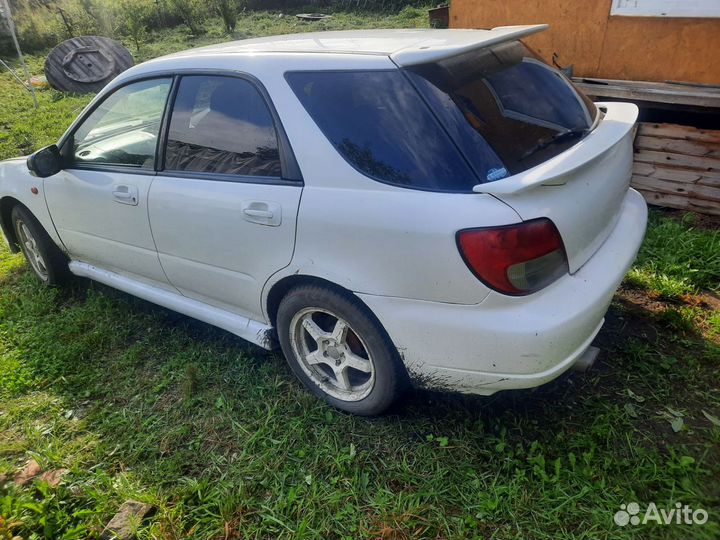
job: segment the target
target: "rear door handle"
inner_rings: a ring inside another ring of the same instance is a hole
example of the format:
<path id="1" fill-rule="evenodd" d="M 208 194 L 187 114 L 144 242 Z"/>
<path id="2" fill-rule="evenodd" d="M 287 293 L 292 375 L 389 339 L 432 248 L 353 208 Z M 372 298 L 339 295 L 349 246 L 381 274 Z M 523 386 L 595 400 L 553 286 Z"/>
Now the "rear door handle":
<path id="1" fill-rule="evenodd" d="M 113 186 L 112 196 L 115 201 L 119 203 L 134 206 L 138 205 L 139 200 L 138 189 L 136 186 L 120 184 Z"/>
<path id="2" fill-rule="evenodd" d="M 282 218 L 282 212 L 280 204 L 275 202 L 251 200 L 246 200 L 241 203 L 241 211 L 245 220 L 254 223 L 270 226 L 280 226 Z"/>
<path id="3" fill-rule="evenodd" d="M 267 210 L 261 210 L 249 208 L 243 210 L 244 214 L 251 217 L 260 218 L 270 219 L 274 217 L 274 212 Z"/>

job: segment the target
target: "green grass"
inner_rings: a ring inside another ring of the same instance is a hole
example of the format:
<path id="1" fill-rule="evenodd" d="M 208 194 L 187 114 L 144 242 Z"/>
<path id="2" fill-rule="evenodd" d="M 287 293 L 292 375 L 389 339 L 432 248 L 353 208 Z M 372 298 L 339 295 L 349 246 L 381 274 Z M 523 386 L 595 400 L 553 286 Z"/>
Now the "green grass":
<path id="1" fill-rule="evenodd" d="M 414 391 L 387 417 L 369 420 L 339 414 L 314 399 L 296 382 L 280 357 L 261 353 L 231 335 L 100 286 L 80 282 L 68 290 L 44 290 L 19 262 L 19 257 L 1 250 L 0 307 L 0 472 L 15 470 L 30 456 L 47 468 L 69 467 L 66 483 L 54 489 L 38 483 L 24 489 L 9 485 L 0 492 L 0 514 L 19 523 L 13 532 L 25 538 L 92 538 L 126 497 L 154 503 L 159 511 L 138 531 L 141 538 L 234 537 L 478 536 L 551 538 L 556 537 L 671 537 L 715 538 L 720 532 L 717 519 L 720 431 L 705 419 L 701 410 L 720 415 L 717 387 L 718 346 L 697 334 L 691 323 L 678 325 L 618 299 L 601 339 L 606 350 L 601 366 L 588 376 L 571 375 L 540 389 L 481 399 Z M 634 500 L 670 506 L 678 501 L 711 510 L 713 525 L 619 529 L 611 519 L 621 503 Z M 678 434 L 672 431 L 665 406 L 683 413 L 685 426 Z"/>
<path id="2" fill-rule="evenodd" d="M 647 238 L 627 288 L 617 295 L 598 340 L 603 349 L 600 363 L 588 374 L 569 374 L 544 387 L 483 398 L 413 391 L 385 418 L 365 419 L 340 414 L 316 400 L 298 384 L 280 356 L 261 351 L 224 332 L 84 280 L 65 290 L 45 289 L 32 277 L 21 257 L 0 246 L 0 474 L 12 474 L 31 456 L 47 469 L 62 467 L 71 470 L 60 486 L 52 488 L 38 481 L 22 488 L 10 482 L 0 487 L 0 540 L 17 535 L 23 538 L 95 538 L 123 501 L 132 498 L 154 504 L 158 510 L 136 530 L 139 538 L 356 537 L 621 538 L 720 538 L 720 430 L 702 412 L 720 418 L 718 313 L 684 294 L 717 287 L 719 232 L 700 228 L 688 217 L 653 211 Z M 57 138 L 88 98 L 64 96 L 49 90 L 40 91 L 41 109 L 35 113 L 23 91 L 5 75 L 0 77 L 1 158 L 28 152 Z M 678 501 L 711 512 L 706 526 L 615 526 L 612 517 L 622 504 L 634 501 L 670 508 Z M 210 34 L 198 42 L 177 29 L 157 36 L 140 49 L 145 57 L 225 37 Z M 247 34 L 295 30 L 301 22 L 258 13 L 243 19 Z M 420 25 L 420 17 L 382 19 L 360 14 L 337 15 L 328 26 Z"/>
<path id="3" fill-rule="evenodd" d="M 650 215 L 649 226 L 643 249 L 628 277 L 629 283 L 648 288 L 667 298 L 674 298 L 686 294 L 694 294 L 703 288 L 716 292 L 720 291 L 720 233 L 716 230 L 709 230 L 695 227 L 696 215 L 688 213 L 678 220 L 674 215 L 669 216 L 656 212 Z"/>

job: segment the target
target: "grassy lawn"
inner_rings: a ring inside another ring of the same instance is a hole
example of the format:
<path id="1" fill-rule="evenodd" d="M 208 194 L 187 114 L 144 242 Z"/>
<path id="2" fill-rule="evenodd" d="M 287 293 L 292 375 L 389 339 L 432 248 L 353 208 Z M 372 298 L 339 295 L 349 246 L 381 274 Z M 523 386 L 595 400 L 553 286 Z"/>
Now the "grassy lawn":
<path id="1" fill-rule="evenodd" d="M 720 380 L 720 227 L 693 214 L 654 210 L 641 256 L 614 301 L 598 341 L 603 350 L 598 364 L 587 374 L 570 373 L 539 389 L 503 393 L 487 398 L 413 391 L 386 417 L 365 420 L 337 413 L 302 389 L 279 354 L 267 354 L 226 333 L 94 283 L 79 280 L 70 289 L 50 290 L 39 286 L 20 257 L 0 243 L 0 475 L 9 478 L 31 457 L 47 470 L 63 468 L 70 470 L 56 488 L 37 480 L 24 487 L 0 480 L 0 538 L 95 538 L 123 501 L 130 498 L 154 504 L 157 511 L 136 530 L 139 538 L 359 537 L 630 538 L 719 538 L 720 534 L 720 430 Z M 42 89 L 40 111 L 5 73 L 0 78 L 0 158 L 22 154 L 55 140 L 88 100 Z M 707 525 L 616 526 L 612 517 L 622 504 L 634 501 L 669 509 L 679 502 L 710 512 Z M 405 10 L 399 17 L 339 13 L 321 28 L 424 25 L 422 10 Z M 195 41 L 179 29 L 153 36 L 140 50 L 140 58 L 225 39 L 218 31 Z M 248 35 L 305 30 L 309 25 L 275 14 L 252 14 L 237 24 Z M 30 58 L 35 72 L 43 59 Z"/>

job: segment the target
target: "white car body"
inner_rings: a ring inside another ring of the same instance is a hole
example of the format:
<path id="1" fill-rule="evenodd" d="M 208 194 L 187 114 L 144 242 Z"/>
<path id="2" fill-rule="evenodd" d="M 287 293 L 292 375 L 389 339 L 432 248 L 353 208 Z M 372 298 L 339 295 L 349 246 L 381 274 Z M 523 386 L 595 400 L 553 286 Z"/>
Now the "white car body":
<path id="1" fill-rule="evenodd" d="M 647 209 L 643 198 L 629 187 L 632 159 L 632 129 L 638 112 L 634 104 L 598 103 L 605 115 L 584 139 L 552 159 L 519 174 L 477 186 L 474 193 L 443 193 L 414 190 L 373 181 L 349 164 L 331 144 L 291 90 L 284 73 L 295 70 L 387 70 L 448 57 L 540 31 L 544 26 L 459 31 L 419 30 L 335 32 L 274 37 L 236 42 L 183 52 L 141 64 L 121 74 L 98 95 L 88 109 L 128 81 L 155 75 L 185 73 L 246 73 L 259 81 L 273 104 L 302 175 L 303 183 L 215 182 L 183 175 L 66 169 L 44 180 L 31 175 L 23 158 L 0 163 L 0 211 L 17 200 L 27 207 L 69 258 L 71 271 L 227 330 L 264 348 L 273 348 L 273 318 L 280 292 L 307 277 L 329 282 L 352 292 L 376 315 L 397 348 L 412 379 L 422 385 L 478 394 L 535 386 L 554 378 L 580 360 L 597 334 L 614 293 L 634 259 L 645 232 Z M 513 224 L 544 216 L 555 222 L 565 244 L 569 272 L 547 287 L 526 296 L 509 296 L 495 291 L 475 277 L 463 261 L 454 237 L 460 229 Z"/>

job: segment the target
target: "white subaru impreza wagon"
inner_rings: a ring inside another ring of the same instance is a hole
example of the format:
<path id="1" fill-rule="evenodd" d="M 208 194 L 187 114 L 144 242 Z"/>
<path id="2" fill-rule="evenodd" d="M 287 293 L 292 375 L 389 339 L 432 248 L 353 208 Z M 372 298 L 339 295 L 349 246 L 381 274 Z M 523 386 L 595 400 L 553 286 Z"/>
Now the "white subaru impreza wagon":
<path id="1" fill-rule="evenodd" d="M 121 74 L 98 95 L 57 143 L 28 157 L 0 163 L 0 223 L 12 249 L 22 250 L 39 280 L 55 286 L 73 274 L 89 278 L 227 330 L 266 349 L 280 346 L 296 376 L 312 392 L 344 411 L 367 415 L 383 412 L 408 384 L 482 394 L 541 385 L 586 359 L 612 297 L 645 236 L 646 202 L 630 186 L 635 105 L 591 102 L 561 73 L 542 62 L 518 40 L 547 26 L 539 25 L 479 30 L 387 30 L 315 33 L 240 41 L 183 52 L 144 63 Z"/>

